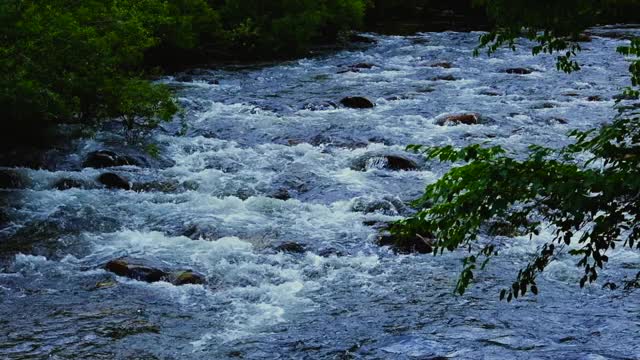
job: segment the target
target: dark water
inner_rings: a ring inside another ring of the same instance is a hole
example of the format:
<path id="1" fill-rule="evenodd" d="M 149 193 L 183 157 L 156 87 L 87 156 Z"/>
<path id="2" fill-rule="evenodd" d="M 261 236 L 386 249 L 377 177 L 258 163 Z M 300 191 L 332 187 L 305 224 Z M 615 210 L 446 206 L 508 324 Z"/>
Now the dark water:
<path id="1" fill-rule="evenodd" d="M 580 290 L 577 284 L 582 274 L 569 256 L 559 258 L 540 279 L 541 294 L 508 304 L 497 301 L 498 291 L 550 236 L 549 228 L 537 239 L 496 237 L 502 255 L 478 276 L 476 285 L 464 296 L 452 295 L 463 252 L 437 257 L 427 255 L 399 256 L 372 244 L 378 232 L 363 221 L 391 221 L 411 212 L 399 203 L 412 199 L 447 169 L 442 164 L 419 161 L 420 171 L 388 171 L 364 160 L 376 155 L 404 154 L 405 144 L 458 145 L 487 141 L 521 153 L 528 144 L 562 146 L 568 130 L 589 128 L 608 121 L 615 115 L 613 98 L 628 81 L 625 60 L 613 52 L 624 41 L 595 36 L 579 57 L 585 69 L 570 75 L 556 72 L 553 57 L 532 57 L 525 42 L 519 52 L 502 51 L 490 58 L 470 56 L 479 34 L 432 33 L 409 37 L 377 37 L 378 45 L 271 66 L 199 71 L 192 82 L 164 81 L 179 88 L 189 128 L 187 136 L 177 136 L 178 125 L 168 125 L 153 134 L 163 153 L 152 167 L 125 166 L 114 170 L 135 182 L 170 182 L 176 186 L 166 191 L 114 191 L 101 188 L 94 179 L 104 170 L 77 167 L 88 151 L 113 147 L 119 136 L 108 132 L 74 145 L 75 150 L 61 158 L 59 171 L 18 169 L 32 181 L 26 190 L 3 191 L 2 205 L 11 219 L 1 234 L 6 248 L 22 254 L 3 257 L 0 278 L 0 357 L 7 358 L 280 359 L 428 359 L 440 356 L 458 359 L 640 359 L 640 299 L 636 293 L 601 288 L 603 283 L 630 277 L 640 270 L 640 254 L 621 249 L 611 253 L 607 272 L 597 283 Z M 151 284 L 117 277 L 101 269 L 103 262 L 124 255 L 152 259 L 173 267 L 190 268 L 207 275 L 207 285 L 174 286 L 163 282 Z M 434 123 L 438 116 L 463 111 L 480 112 L 485 122 L 481 125 L 440 126 Z M 364 95 L 377 103 L 375 109 L 357 110 L 332 107 L 347 95 Z M 84 189 L 53 190 L 54 181 L 70 177 L 86 182 Z M 284 242 L 295 242 L 306 246 L 305 254 L 276 253 L 273 247 Z M 376 65 L 358 72 L 339 72 L 358 62 Z M 526 67 L 535 71 L 528 75 L 506 74 L 505 68 Z M 381 210 L 365 214 L 364 209 L 385 200 Z M 442 60 L 453 64 L 450 69 L 429 66 Z M 289 200 L 272 198 L 286 188 Z M 433 80 L 449 74 L 456 80 Z M 362 172 L 355 165 L 369 164 Z"/>

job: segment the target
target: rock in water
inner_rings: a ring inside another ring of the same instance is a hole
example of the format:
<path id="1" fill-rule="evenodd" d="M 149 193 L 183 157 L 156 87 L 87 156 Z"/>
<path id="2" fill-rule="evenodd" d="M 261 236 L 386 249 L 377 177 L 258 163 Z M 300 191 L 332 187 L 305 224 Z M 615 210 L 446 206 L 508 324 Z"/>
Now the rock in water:
<path id="1" fill-rule="evenodd" d="M 156 282 L 165 279 L 168 275 L 168 273 L 160 269 L 156 268 L 154 264 L 145 260 L 128 258 L 122 258 L 110 261 L 105 265 L 105 269 L 117 275 L 141 281 L 150 282 Z"/>
<path id="2" fill-rule="evenodd" d="M 530 74 L 534 71 L 533 70 L 526 68 L 511 68 L 504 70 L 509 74 L 514 74 L 523 75 Z"/>
<path id="3" fill-rule="evenodd" d="M 362 109 L 365 108 L 373 108 L 375 105 L 369 100 L 363 97 L 345 97 L 339 102 L 344 106 L 350 108 Z"/>
<path id="4" fill-rule="evenodd" d="M 357 34 L 352 34 L 348 37 L 350 42 L 359 43 L 374 44 L 378 42 L 375 39 L 361 35 Z"/>
<path id="5" fill-rule="evenodd" d="M 432 79 L 432 80 L 437 81 L 454 81 L 458 80 L 457 78 L 452 75 L 448 74 L 450 75 L 446 75 L 438 76 Z"/>
<path id="6" fill-rule="evenodd" d="M 63 178 L 55 182 L 53 186 L 56 189 L 61 191 L 68 190 L 74 188 L 83 188 L 84 186 L 83 182 L 79 180 L 67 178 Z"/>
<path id="7" fill-rule="evenodd" d="M 355 160 L 351 168 L 358 171 L 365 171 L 371 169 L 385 169 L 395 171 L 408 171 L 417 170 L 419 166 L 414 160 L 403 156 L 390 154 L 386 155 L 373 154 L 369 154 Z"/>
<path id="8" fill-rule="evenodd" d="M 98 176 L 98 181 L 110 189 L 117 189 L 130 190 L 131 186 L 130 182 L 125 178 L 121 176 L 114 173 L 105 173 Z"/>
<path id="9" fill-rule="evenodd" d="M 475 113 L 462 113 L 460 114 L 455 114 L 442 116 L 437 118 L 435 122 L 436 124 L 441 126 L 448 125 L 455 125 L 459 124 L 474 125 L 479 124 L 481 118 L 479 114 Z"/>
<path id="10" fill-rule="evenodd" d="M 304 246 L 300 244 L 292 242 L 288 242 L 290 243 L 284 243 L 274 248 L 277 252 L 296 253 L 304 253 L 306 250 Z"/>
<path id="11" fill-rule="evenodd" d="M 411 236 L 403 236 L 387 233 L 378 236 L 377 244 L 381 246 L 390 246 L 395 252 L 404 254 L 413 253 L 427 254 L 433 252 L 433 240 L 431 237 L 418 234 Z"/>
<path id="12" fill-rule="evenodd" d="M 387 168 L 391 170 L 398 171 L 405 170 L 403 171 L 413 170 L 417 170 L 418 166 L 415 161 L 410 159 L 399 156 L 389 155 L 385 157 L 387 161 L 386 169 Z"/>
<path id="13" fill-rule="evenodd" d="M 431 67 L 439 67 L 447 69 L 452 68 L 452 64 L 448 62 L 439 62 L 431 65 Z"/>
<path id="14" fill-rule="evenodd" d="M 174 272 L 170 274 L 168 279 L 172 284 L 177 286 L 191 284 L 197 285 L 198 284 L 202 284 L 206 283 L 204 275 L 194 272 L 190 270 L 180 271 Z"/>
<path id="15" fill-rule="evenodd" d="M 28 178 L 19 172 L 11 169 L 4 170 L 0 170 L 0 189 L 23 189 L 29 186 L 30 182 Z"/>
<path id="16" fill-rule="evenodd" d="M 352 65 L 351 68 L 358 69 L 370 69 L 374 67 L 376 65 L 369 63 L 359 63 Z"/>
<path id="17" fill-rule="evenodd" d="M 99 168 L 113 167 L 117 166 L 134 165 L 139 165 L 138 161 L 137 161 L 131 157 L 119 155 L 114 152 L 107 150 L 100 150 L 89 153 L 83 164 L 84 167 Z"/>
<path id="18" fill-rule="evenodd" d="M 205 276 L 191 270 L 168 270 L 161 264 L 147 260 L 125 257 L 109 261 L 105 266 L 106 270 L 120 276 L 126 277 L 140 281 L 149 282 L 167 281 L 177 286 L 189 284 L 204 284 L 206 281 Z"/>

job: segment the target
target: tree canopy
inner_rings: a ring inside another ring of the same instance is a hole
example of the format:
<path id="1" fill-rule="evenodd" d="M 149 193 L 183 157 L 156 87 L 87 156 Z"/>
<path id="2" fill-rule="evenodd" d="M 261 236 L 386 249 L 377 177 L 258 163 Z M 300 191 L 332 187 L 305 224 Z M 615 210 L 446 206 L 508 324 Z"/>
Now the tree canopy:
<path id="1" fill-rule="evenodd" d="M 5 143 L 19 141 L 22 135 L 29 136 L 63 122 L 93 126 L 105 120 L 120 119 L 126 129 L 147 128 L 171 119 L 179 110 L 171 91 L 165 86 L 151 81 L 159 72 L 156 66 L 185 65 L 219 59 L 282 57 L 301 54 L 313 42 L 336 37 L 339 31 L 358 26 L 364 16 L 365 0 L 277 1 L 231 0 L 89 0 L 85 1 L 65 0 L 8 0 L 0 2 L 0 106 L 3 117 L 1 132 L 6 136 Z"/>

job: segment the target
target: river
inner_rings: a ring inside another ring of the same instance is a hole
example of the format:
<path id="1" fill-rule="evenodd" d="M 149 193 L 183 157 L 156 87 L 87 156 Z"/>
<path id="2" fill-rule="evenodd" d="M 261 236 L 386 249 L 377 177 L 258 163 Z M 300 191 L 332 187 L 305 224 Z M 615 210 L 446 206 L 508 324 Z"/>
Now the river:
<path id="1" fill-rule="evenodd" d="M 179 124 L 164 124 L 152 134 L 161 156 L 146 166 L 125 166 L 109 169 L 137 183 L 157 184 L 143 191 L 108 190 L 94 180 L 106 170 L 81 167 L 85 155 L 96 150 L 128 151 L 117 132 L 101 131 L 93 138 L 72 143 L 72 151 L 57 155 L 54 170 L 16 169 L 31 181 L 25 190 L 2 190 L 2 206 L 9 219 L 0 232 L 0 242 L 19 244 L 0 264 L 0 358 L 169 359 L 632 359 L 640 358 L 640 298 L 637 293 L 601 287 L 609 280 L 618 283 L 640 271 L 640 253 L 617 248 L 599 281 L 580 290 L 576 259 L 564 254 L 539 279 L 540 294 L 508 303 L 498 301 L 498 293 L 545 241 L 551 239 L 551 230 L 545 228 L 539 237 L 495 238 L 501 253 L 478 277 L 465 296 L 452 294 L 465 252 L 430 255 L 398 255 L 374 244 L 379 231 L 370 223 L 397 220 L 412 213 L 404 203 L 419 196 L 425 185 L 441 176 L 449 165 L 426 161 L 404 151 L 406 144 L 457 145 L 485 142 L 522 154 L 530 143 L 558 147 L 567 143 L 567 131 L 590 128 L 609 121 L 615 114 L 613 96 L 629 83 L 626 60 L 614 51 L 624 40 L 593 35 L 578 57 L 584 69 L 569 75 L 556 71 L 553 56 L 531 56 L 531 44 L 520 40 L 519 51 L 501 50 L 492 56 L 472 57 L 480 33 L 443 32 L 401 36 L 371 35 L 378 43 L 283 63 L 203 69 L 161 80 L 178 89 L 188 128 L 181 136 Z M 148 283 L 114 275 L 103 269 L 105 262 L 123 256 L 150 259 L 172 267 L 192 269 L 206 276 L 206 284 L 175 286 L 165 282 Z M 436 120 L 440 115 L 472 111 L 482 115 L 483 124 L 440 126 Z M 374 161 L 388 154 L 406 156 L 419 164 L 417 171 L 392 171 Z M 349 109 L 338 105 L 344 96 L 365 96 L 377 104 L 372 109 Z M 51 185 L 66 177 L 84 183 L 82 187 L 61 191 Z M 291 241 L 304 247 L 304 252 L 278 252 L 274 247 Z M 530 75 L 509 74 L 506 68 L 532 69 Z M 614 30 L 595 29 L 596 35 Z M 449 68 L 430 65 L 448 62 Z"/>

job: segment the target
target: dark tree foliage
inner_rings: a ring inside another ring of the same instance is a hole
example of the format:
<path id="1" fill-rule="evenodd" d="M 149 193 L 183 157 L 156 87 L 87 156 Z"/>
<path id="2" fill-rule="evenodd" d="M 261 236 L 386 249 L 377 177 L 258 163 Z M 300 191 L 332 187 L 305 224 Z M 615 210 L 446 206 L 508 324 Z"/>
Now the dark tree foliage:
<path id="1" fill-rule="evenodd" d="M 179 109 L 172 94 L 166 86 L 150 81 L 157 72 L 153 66 L 176 66 L 221 59 L 281 57 L 301 54 L 312 42 L 358 25 L 364 15 L 365 0 L 271 1 L 253 0 L 4 0 L 0 2 L 0 105 L 2 144 L 5 148 L 64 122 L 93 127 L 106 120 L 119 119 L 129 133 L 152 128 L 160 122 L 172 119 Z"/>
<path id="2" fill-rule="evenodd" d="M 415 215 L 396 224 L 391 229 L 400 235 L 431 234 L 435 240 L 435 255 L 465 247 L 471 254 L 464 259 L 464 267 L 456 287 L 456 292 L 463 294 L 473 278 L 474 271 L 485 267 L 490 258 L 498 254 L 495 244 L 484 245 L 477 253 L 472 246 L 484 225 L 500 222 L 531 236 L 537 236 L 544 225 L 552 230 L 554 238 L 539 249 L 538 253 L 517 275 L 512 285 L 500 292 L 500 298 L 510 301 L 529 292 L 538 293 L 536 278 L 563 250 L 577 257 L 577 266 L 585 271 L 579 286 L 595 281 L 609 259 L 607 253 L 618 245 L 640 251 L 640 108 L 638 101 L 640 80 L 640 38 L 616 50 L 628 58 L 631 82 L 618 104 L 619 115 L 608 125 L 587 131 L 574 131 L 569 134 L 576 142 L 559 150 L 533 145 L 525 159 L 517 158 L 500 147 L 487 147 L 476 144 L 461 149 L 412 145 L 407 148 L 426 154 L 427 158 L 458 164 L 439 180 L 427 186 L 423 197 L 415 202 L 424 208 Z M 572 58 L 581 47 L 577 41 L 580 33 L 590 26 L 619 18 L 618 7 L 639 7 L 638 1 L 596 1 L 576 0 L 558 1 L 522 0 L 516 1 L 488 0 L 482 2 L 496 21 L 497 29 L 480 37 L 480 48 L 486 47 L 490 53 L 505 45 L 514 48 L 517 37 L 526 37 L 538 43 L 533 50 L 534 54 L 542 52 L 558 55 L 558 68 L 567 72 L 578 70 L 580 65 Z"/>

